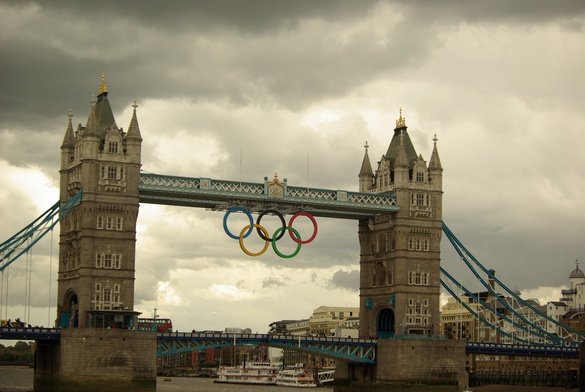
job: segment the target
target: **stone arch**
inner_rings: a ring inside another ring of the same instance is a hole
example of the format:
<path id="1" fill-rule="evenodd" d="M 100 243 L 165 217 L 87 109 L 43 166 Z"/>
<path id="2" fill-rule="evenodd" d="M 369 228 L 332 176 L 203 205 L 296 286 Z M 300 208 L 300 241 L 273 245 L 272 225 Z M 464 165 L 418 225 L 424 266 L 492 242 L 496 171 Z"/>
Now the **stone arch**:
<path id="1" fill-rule="evenodd" d="M 65 308 L 60 314 L 59 327 L 64 328 L 71 327 L 75 328 L 78 327 L 79 319 L 79 306 L 77 294 L 74 290 L 70 290 L 66 292 L 63 303 Z"/>
<path id="2" fill-rule="evenodd" d="M 389 338 L 395 336 L 395 315 L 393 310 L 389 308 L 382 308 L 378 313 L 376 323 L 376 338 Z"/>

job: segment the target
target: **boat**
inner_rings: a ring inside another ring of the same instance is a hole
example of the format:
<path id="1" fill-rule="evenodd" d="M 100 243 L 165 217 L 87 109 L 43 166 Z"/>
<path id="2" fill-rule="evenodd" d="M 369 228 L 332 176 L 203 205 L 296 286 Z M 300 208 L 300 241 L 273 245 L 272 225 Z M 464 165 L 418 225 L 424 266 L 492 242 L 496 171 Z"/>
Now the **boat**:
<path id="1" fill-rule="evenodd" d="M 267 385 L 276 385 L 276 379 L 280 368 L 278 365 L 268 362 L 250 362 L 242 365 L 243 366 L 229 367 L 223 366 L 219 368 L 218 377 L 214 382 L 219 383 L 244 384 Z"/>
<path id="2" fill-rule="evenodd" d="M 317 382 L 312 374 L 308 371 L 301 367 L 297 366 L 292 366 L 279 371 L 276 380 L 276 386 L 284 386 L 306 388 L 312 388 L 317 387 Z"/>

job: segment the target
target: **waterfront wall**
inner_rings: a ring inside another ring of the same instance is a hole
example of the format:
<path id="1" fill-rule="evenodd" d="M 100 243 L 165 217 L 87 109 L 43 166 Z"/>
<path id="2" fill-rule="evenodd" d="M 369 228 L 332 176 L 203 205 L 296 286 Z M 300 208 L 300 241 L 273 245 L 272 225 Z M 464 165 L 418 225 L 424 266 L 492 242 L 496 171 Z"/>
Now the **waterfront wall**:
<path id="1" fill-rule="evenodd" d="M 39 392 L 92 391 L 130 391 L 139 392 L 156 390 L 156 353 L 157 341 L 155 332 L 108 329 L 79 329 L 70 328 L 61 330 L 61 340 L 57 343 L 37 345 L 35 367 L 34 390 Z"/>

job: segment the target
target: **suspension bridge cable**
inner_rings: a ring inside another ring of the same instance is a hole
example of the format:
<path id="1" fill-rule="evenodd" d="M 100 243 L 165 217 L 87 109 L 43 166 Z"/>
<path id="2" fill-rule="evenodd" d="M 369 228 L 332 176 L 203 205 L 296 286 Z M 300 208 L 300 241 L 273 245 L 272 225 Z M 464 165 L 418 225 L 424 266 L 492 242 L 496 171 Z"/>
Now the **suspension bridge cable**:
<path id="1" fill-rule="evenodd" d="M 560 339 L 551 340 L 549 334 L 537 333 L 528 329 L 524 326 L 515 322 L 509 318 L 504 314 L 497 311 L 497 308 L 493 308 L 480 298 L 471 292 L 454 279 L 447 271 L 440 267 L 440 271 L 452 282 L 458 287 L 461 287 L 465 292 L 465 293 L 486 309 L 496 316 L 510 323 L 514 326 L 528 333 L 528 334 L 535 335 L 544 339 L 550 340 L 558 343 Z M 503 300 L 496 296 L 495 298 L 499 303 L 503 302 Z M 513 337 L 514 341 L 515 340 L 527 341 L 517 337 Z M 460 299 L 456 298 L 457 301 L 464 302 Z M 503 332 L 501 331 L 498 329 L 499 332 Z"/>
<path id="2" fill-rule="evenodd" d="M 50 250 L 49 274 L 48 291 L 48 304 L 47 309 L 48 307 L 47 322 L 47 326 L 51 326 L 50 320 L 51 308 L 51 301 L 52 295 L 51 291 L 52 287 L 52 277 L 53 255 L 53 251 L 54 231 L 55 230 L 51 229 Z"/>
<path id="3" fill-rule="evenodd" d="M 465 250 L 467 254 L 473 257 L 454 236 L 447 234 L 448 239 L 449 239 L 461 258 L 471 271 L 481 282 L 488 290 L 490 293 L 496 297 L 500 297 L 499 296 L 492 287 L 489 283 L 482 279 L 478 273 L 475 269 L 463 254 L 458 246 L 459 244 Z M 530 321 L 525 317 L 519 313 L 505 300 L 499 302 L 511 312 L 528 325 L 544 334 L 551 336 L 550 332 L 547 331 L 536 324 Z M 554 341 L 558 341 L 558 335 L 551 335 L 554 336 L 548 340 Z M 482 266 L 481 266 L 488 274 L 491 278 L 494 275 L 490 273 Z M 475 262 L 479 263 L 478 261 Z"/>
<path id="4" fill-rule="evenodd" d="M 31 248 L 69 212 L 77 202 L 81 201 L 82 195 L 82 190 L 66 202 L 62 203 L 58 201 L 40 216 L 31 223 L 7 240 L 0 244 L 0 271 L 2 271 Z M 31 237 L 31 242 L 23 249 L 20 247 Z"/>
<path id="5" fill-rule="evenodd" d="M 489 283 L 485 282 L 463 254 L 462 250 L 469 256 L 480 269 L 509 293 L 513 298 L 532 311 L 541 317 L 559 327 L 565 331 L 569 332 L 577 336 L 572 338 L 576 341 L 578 337 L 582 340 L 585 336 L 583 333 L 566 326 L 554 319 L 553 319 L 527 302 L 511 290 L 498 279 L 473 256 L 457 238 L 443 221 L 442 224 L 443 230 L 457 252 L 472 272 L 493 295 L 498 296 Z M 542 332 L 553 336 L 553 340 L 559 336 L 551 333 L 541 327 L 527 320 L 524 316 L 520 314 L 507 303 L 507 301 L 502 301 L 503 305 L 523 321 Z M 565 337 L 560 338 L 566 341 Z"/>
<path id="6" fill-rule="evenodd" d="M 491 328 L 502 334 L 514 339 L 514 336 L 503 330 L 498 327 L 473 310 L 468 304 L 461 300 L 461 298 L 457 296 L 455 292 L 441 279 L 441 284 L 454 298 L 474 316 L 475 316 Z M 520 338 L 515 339 L 526 342 L 527 341 Z"/>

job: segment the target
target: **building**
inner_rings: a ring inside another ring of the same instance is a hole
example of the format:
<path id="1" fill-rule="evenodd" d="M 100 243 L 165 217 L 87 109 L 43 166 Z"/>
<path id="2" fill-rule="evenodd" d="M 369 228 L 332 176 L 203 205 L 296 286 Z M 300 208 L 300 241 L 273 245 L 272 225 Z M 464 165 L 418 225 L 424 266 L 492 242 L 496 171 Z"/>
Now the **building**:
<path id="1" fill-rule="evenodd" d="M 60 201 L 64 203 L 83 189 L 83 200 L 74 207 L 60 223 L 57 323 L 58 327 L 131 328 L 137 313 L 133 312 L 134 302 L 136 223 L 139 206 L 138 186 L 141 163 L 141 149 L 142 139 L 137 118 L 135 105 L 127 132 L 117 126 L 110 104 L 103 74 L 96 101 L 92 99 L 90 113 L 85 126 L 79 125 L 74 132 L 71 113 L 61 148 L 60 191 Z"/>
<path id="2" fill-rule="evenodd" d="M 366 142 L 364 159 L 358 176 L 360 192 L 394 195 L 400 211 L 386 214 L 377 214 L 374 219 L 359 221 L 360 263 L 360 336 L 384 338 L 396 335 L 415 335 L 438 336 L 440 332 L 440 244 L 442 233 L 442 166 L 438 154 L 436 137 L 428 166 L 422 155 L 417 154 L 407 130 L 406 122 L 401 110 L 389 147 L 379 161 L 376 173 L 372 170 Z"/>

